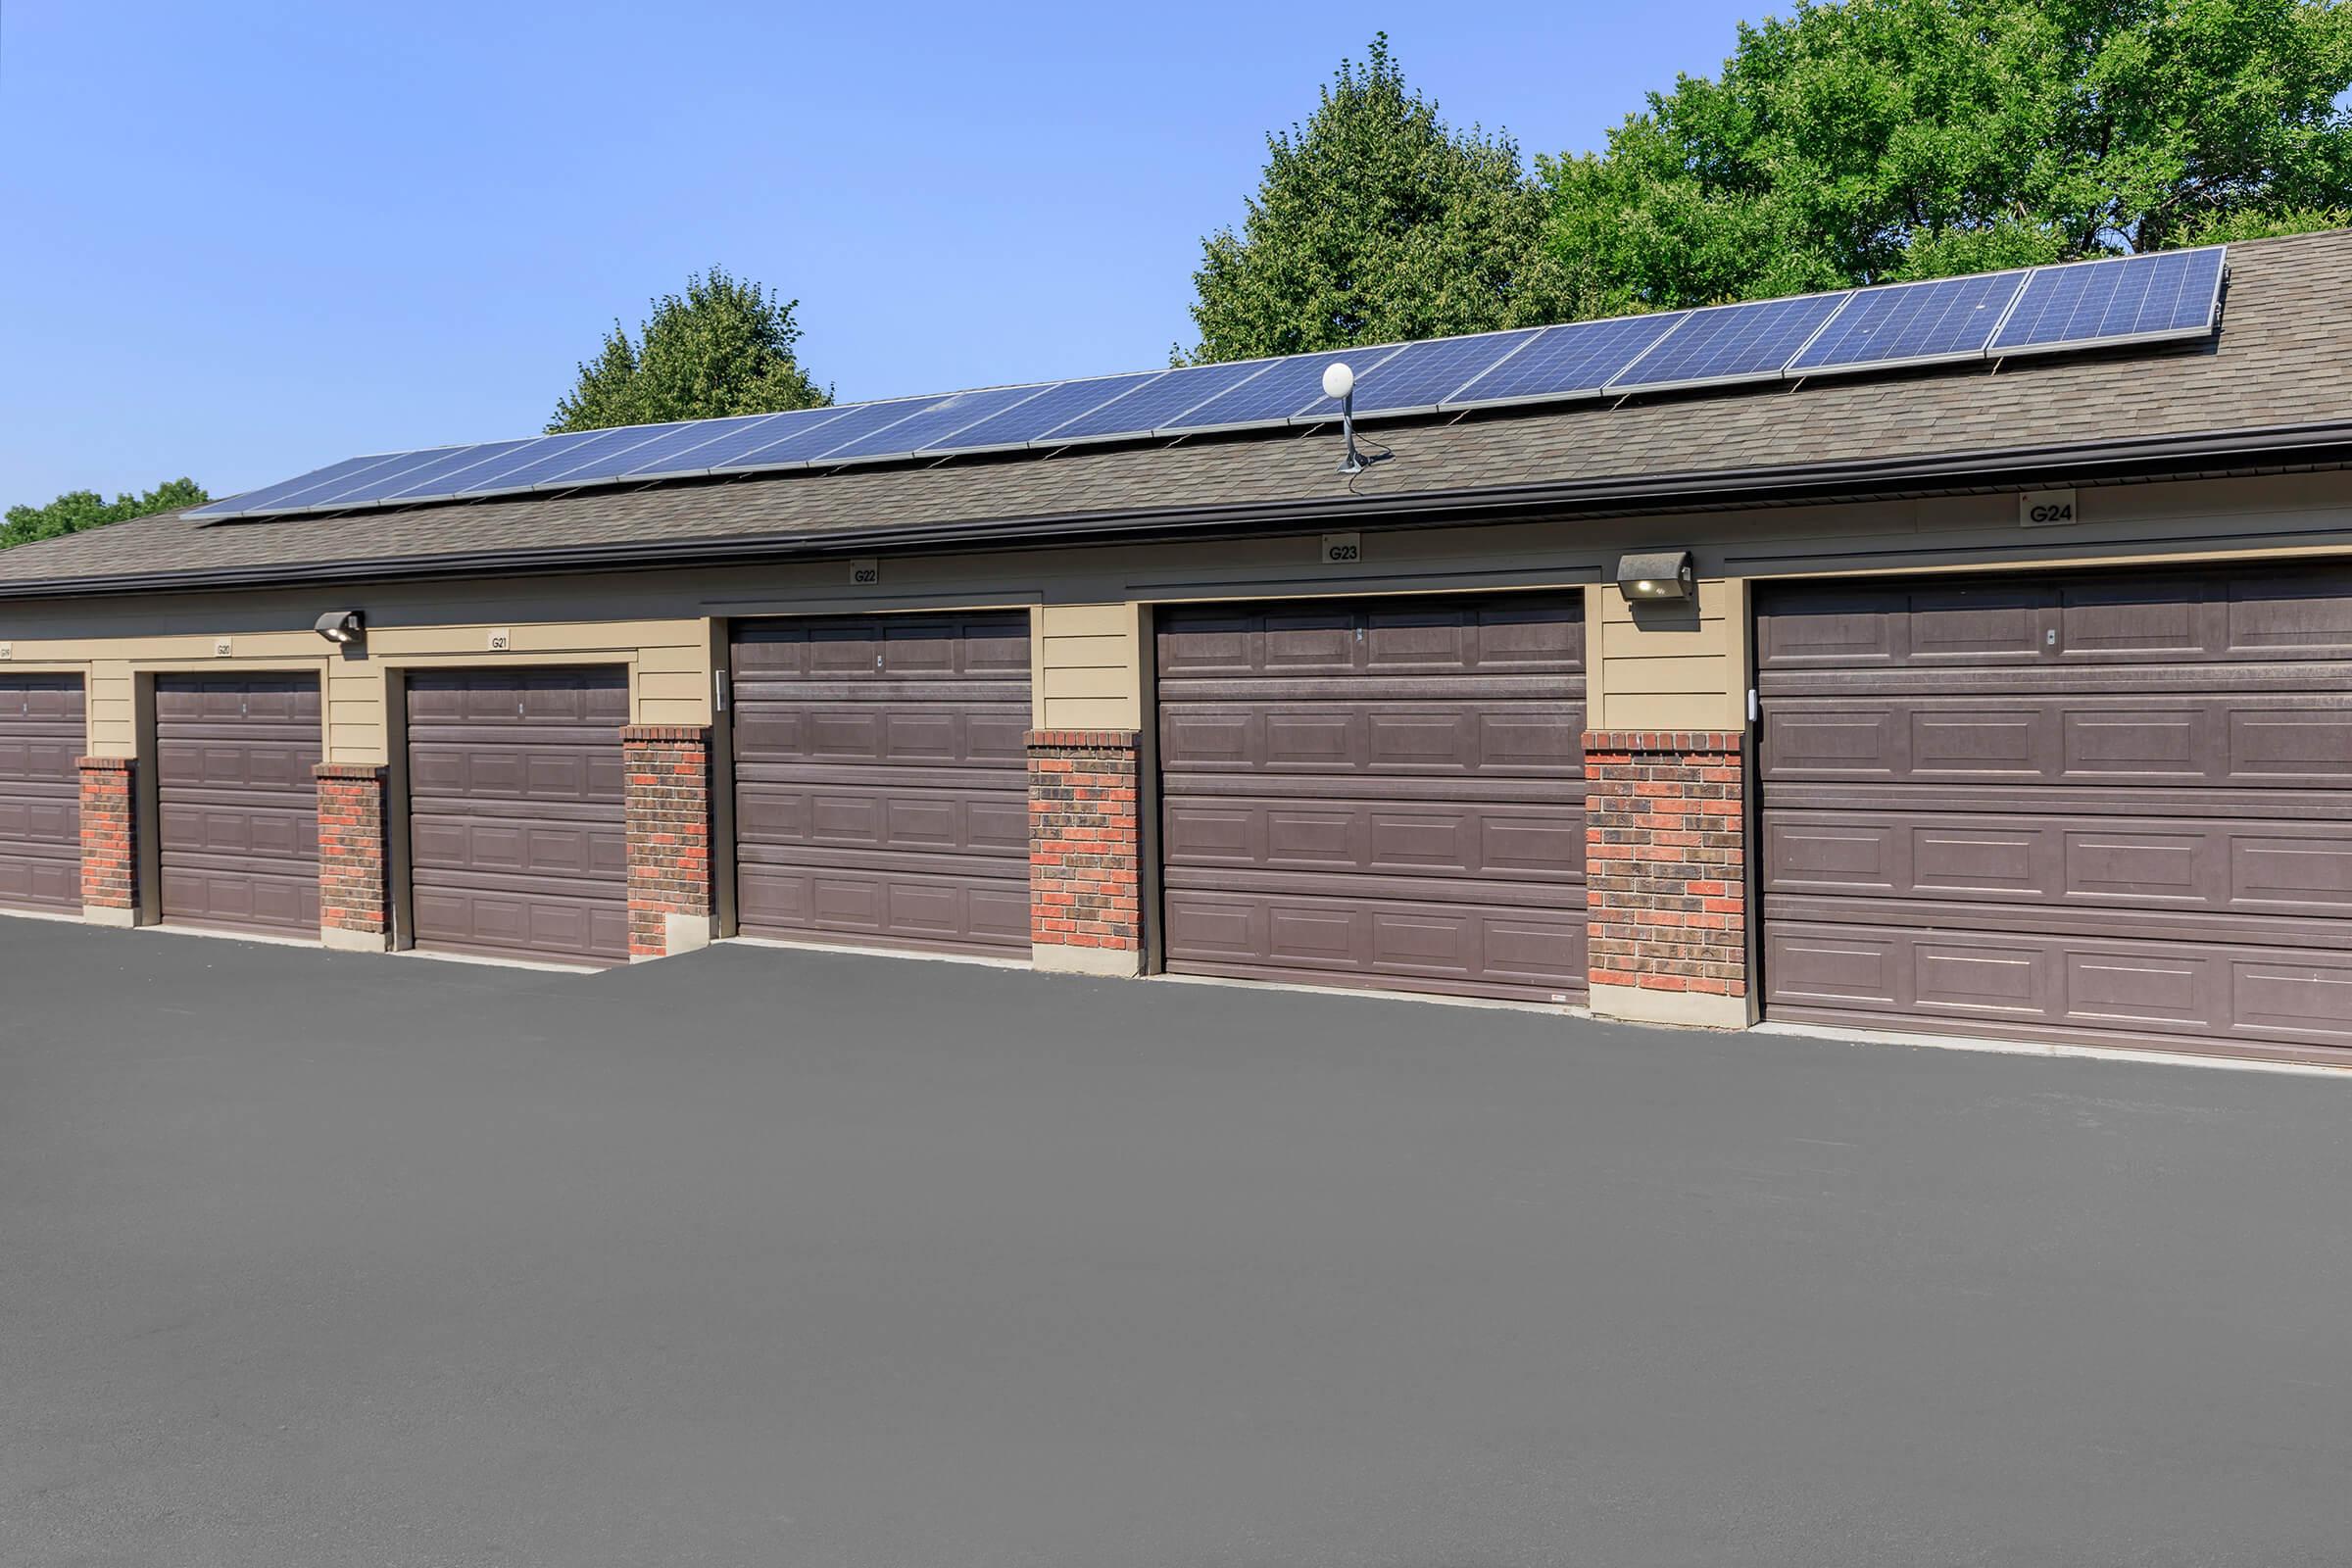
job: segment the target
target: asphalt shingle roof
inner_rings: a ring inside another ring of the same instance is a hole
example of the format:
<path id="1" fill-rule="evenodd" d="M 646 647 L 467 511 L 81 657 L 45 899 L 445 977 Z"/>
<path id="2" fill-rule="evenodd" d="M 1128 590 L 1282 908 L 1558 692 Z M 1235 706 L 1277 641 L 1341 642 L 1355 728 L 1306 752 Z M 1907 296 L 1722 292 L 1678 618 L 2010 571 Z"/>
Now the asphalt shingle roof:
<path id="1" fill-rule="evenodd" d="M 1389 498 L 1543 483 L 1761 469 L 2323 424 L 2352 417 L 2352 229 L 2232 246 L 2224 326 L 2212 342 L 2137 356 L 2044 357 L 1879 378 L 1835 378 L 1717 395 L 1542 409 L 1480 418 L 1372 428 L 1397 455 L 1353 481 L 1354 497 Z M 1327 429 L 1143 447 L 1092 447 L 1006 460 L 789 473 L 718 483 L 674 483 L 204 526 L 170 513 L 0 554 L 0 588 L 57 580 L 298 568 L 590 547 L 759 539 L 922 526 L 987 527 L 1044 517 L 1275 503 L 1348 502 L 1350 482 L 1336 472 L 1337 435 Z"/>

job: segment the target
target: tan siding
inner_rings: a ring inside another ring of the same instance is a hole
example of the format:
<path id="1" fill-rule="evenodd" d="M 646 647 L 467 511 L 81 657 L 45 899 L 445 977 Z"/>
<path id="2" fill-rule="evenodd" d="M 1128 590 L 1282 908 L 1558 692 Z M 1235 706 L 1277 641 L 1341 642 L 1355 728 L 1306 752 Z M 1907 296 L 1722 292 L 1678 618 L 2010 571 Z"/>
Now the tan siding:
<path id="1" fill-rule="evenodd" d="M 386 762 L 386 671 L 401 666 L 509 662 L 537 664 L 591 662 L 628 664 L 636 675 L 632 716 L 639 722 L 704 725 L 711 723 L 710 622 L 696 619 L 381 627 L 369 633 L 364 658 L 336 656 L 309 629 L 243 631 L 230 619 L 215 631 L 140 635 L 18 639 L 13 665 L 85 670 L 89 681 L 89 746 L 92 756 L 135 756 L 138 744 L 135 699 L 137 675 L 164 670 L 233 672 L 261 668 L 316 670 L 325 674 L 326 759 L 347 764 Z M 509 631 L 514 651 L 500 656 L 487 651 L 492 629 Z M 224 636 L 232 642 L 228 658 L 215 655 L 216 639 Z"/>
<path id="2" fill-rule="evenodd" d="M 1740 729 L 1745 727 L 1746 657 L 1746 584 L 1739 579 L 1702 579 L 1695 604 L 1634 607 L 1611 585 L 1590 590 L 1592 675 L 1589 697 L 1592 726 L 1602 729 Z"/>
<path id="3" fill-rule="evenodd" d="M 1033 719 L 1040 728 L 1140 729 L 1143 725 L 1143 645 L 1140 605 L 1133 603 L 1038 607 L 1033 619 Z"/>

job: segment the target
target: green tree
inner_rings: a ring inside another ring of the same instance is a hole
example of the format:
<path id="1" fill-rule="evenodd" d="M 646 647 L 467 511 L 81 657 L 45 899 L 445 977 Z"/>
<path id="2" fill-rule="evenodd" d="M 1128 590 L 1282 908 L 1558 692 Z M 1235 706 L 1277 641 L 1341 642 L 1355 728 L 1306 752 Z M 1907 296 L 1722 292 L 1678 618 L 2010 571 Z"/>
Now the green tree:
<path id="1" fill-rule="evenodd" d="M 19 505 L 8 509 L 0 528 L 0 549 L 80 532 L 139 516 L 204 504 L 211 498 L 204 488 L 185 476 L 166 482 L 143 494 L 121 493 L 110 504 L 96 491 L 82 490 L 65 493 L 45 506 Z"/>
<path id="2" fill-rule="evenodd" d="M 799 302 L 781 300 L 756 282 L 740 280 L 716 267 L 689 277 L 683 296 L 672 294 L 651 302 L 651 313 L 633 340 L 616 319 L 595 360 L 580 365 L 574 389 L 559 401 L 549 432 L 576 431 L 667 420 L 775 412 L 827 405 L 831 389 L 815 386 L 797 360 L 796 347 L 802 333 L 794 315 Z"/>
<path id="3" fill-rule="evenodd" d="M 1554 199 L 1550 241 L 1601 311 L 1653 309 L 2161 248 L 2203 240 L 2332 225 L 2352 199 L 2352 119 L 2337 103 L 2352 79 L 2352 6 L 2329 0 L 1799 0 L 1791 18 L 1743 26 L 1719 78 L 1684 77 L 1613 131 L 1603 154 L 1538 160 Z"/>
<path id="4" fill-rule="evenodd" d="M 1269 161 L 1239 235 L 1228 227 L 1205 237 L 1192 313 L 1200 337 L 1189 359 L 1207 363 L 1552 321 L 1569 314 L 1568 270 L 1544 243 L 1546 197 L 1525 171 L 1518 146 L 1507 134 L 1452 130 L 1420 92 L 1408 90 L 1384 34 L 1375 36 L 1362 66 L 1344 60 L 1308 122 L 1268 137 Z"/>

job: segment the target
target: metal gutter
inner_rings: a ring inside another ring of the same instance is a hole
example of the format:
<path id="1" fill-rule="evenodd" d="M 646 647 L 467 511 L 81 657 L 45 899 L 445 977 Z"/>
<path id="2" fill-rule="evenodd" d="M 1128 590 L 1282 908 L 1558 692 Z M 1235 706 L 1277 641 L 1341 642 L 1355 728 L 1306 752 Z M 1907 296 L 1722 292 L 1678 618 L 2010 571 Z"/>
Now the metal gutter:
<path id="1" fill-rule="evenodd" d="M 2352 420 L 2322 423 L 1772 467 L 1676 472 L 1376 496 L 1348 495 L 1217 507 L 1184 506 L 967 520 L 898 528 L 799 531 L 654 543 L 625 542 L 28 581 L 0 581 L 0 601 L 495 575 L 528 575 L 741 564 L 848 555 L 956 553 L 1116 540 L 1144 534 L 1155 540 L 1230 537 L 1344 523 L 1350 527 L 1462 526 L 1594 514 L 1628 514 L 1825 503 L 1876 496 L 2140 480 L 2220 470 L 2352 463 Z"/>

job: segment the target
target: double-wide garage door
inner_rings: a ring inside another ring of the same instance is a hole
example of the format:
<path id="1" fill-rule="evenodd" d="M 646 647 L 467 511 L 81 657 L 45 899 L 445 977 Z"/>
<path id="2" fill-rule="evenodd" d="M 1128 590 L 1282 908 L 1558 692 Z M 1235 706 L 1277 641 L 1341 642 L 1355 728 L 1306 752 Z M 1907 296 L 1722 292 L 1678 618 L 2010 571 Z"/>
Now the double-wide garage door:
<path id="1" fill-rule="evenodd" d="M 1583 761 L 1584 640 L 1581 592 L 1162 610 L 1157 646 L 1166 965 L 1172 971 L 1544 1001 L 1579 999 L 1587 992 Z"/>
<path id="2" fill-rule="evenodd" d="M 627 672 L 613 668 L 416 671 L 408 678 L 408 748 L 411 801 L 410 848 L 416 942 L 432 950 L 569 962 L 615 963 L 629 957 L 625 789 L 620 734 L 630 715 Z"/>
<path id="3" fill-rule="evenodd" d="M 78 914 L 81 908 L 78 759 L 86 749 L 85 688 L 79 675 L 19 675 L 0 678 L 0 907 Z"/>
<path id="4" fill-rule="evenodd" d="M 2352 1050 L 2352 569 L 2318 564 L 2290 568 L 1982 581 L 1933 580 L 1778 592 L 1758 606 L 1765 1000 L 1774 1017 L 2039 1040 L 2321 1055 Z"/>
<path id="5" fill-rule="evenodd" d="M 1026 955 L 1030 944 L 1028 821 L 1025 736 L 1030 717 L 1029 616 L 1018 612 L 942 615 L 895 615 L 745 623 L 736 634 L 732 650 L 739 927 L 747 935 L 960 952 Z"/>

